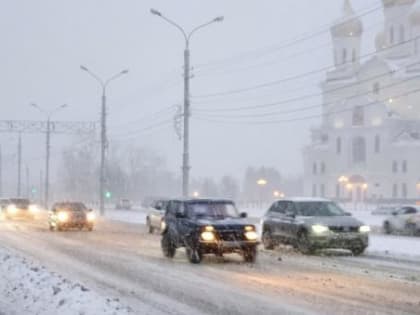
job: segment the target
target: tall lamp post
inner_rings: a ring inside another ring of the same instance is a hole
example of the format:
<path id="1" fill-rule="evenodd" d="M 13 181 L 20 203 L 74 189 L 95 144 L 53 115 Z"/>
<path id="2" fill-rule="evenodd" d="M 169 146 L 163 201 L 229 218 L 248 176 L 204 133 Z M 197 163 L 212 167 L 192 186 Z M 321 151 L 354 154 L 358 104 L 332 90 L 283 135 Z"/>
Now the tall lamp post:
<path id="1" fill-rule="evenodd" d="M 190 41 L 194 33 L 203 28 L 214 23 L 218 22 L 222 22 L 224 18 L 221 16 L 217 17 L 210 21 L 194 28 L 191 32 L 187 33 L 184 28 L 165 16 L 160 12 L 154 9 L 151 9 L 151 13 L 163 19 L 167 22 L 175 27 L 181 32 L 184 37 L 185 41 L 184 58 L 184 111 L 183 115 L 184 119 L 183 146 L 182 180 L 182 188 L 183 196 L 187 198 L 189 195 L 189 174 L 190 170 L 189 159 L 189 129 L 190 107 L 190 51 L 189 47 Z"/>
<path id="2" fill-rule="evenodd" d="M 47 120 L 46 123 L 46 152 L 45 169 L 45 173 L 44 204 L 45 208 L 48 208 L 49 200 L 49 179 L 50 159 L 50 153 L 51 145 L 50 147 L 51 125 L 51 118 L 54 114 L 67 107 L 67 105 L 65 104 L 59 106 L 51 110 L 46 110 L 34 103 L 31 104 L 31 106 L 37 109 L 46 116 Z"/>
<path id="3" fill-rule="evenodd" d="M 106 121 L 107 113 L 106 94 L 107 88 L 110 82 L 128 73 L 128 70 L 123 70 L 116 74 L 105 80 L 102 79 L 86 67 L 81 64 L 80 68 L 87 73 L 99 83 L 102 89 L 101 118 L 100 117 L 101 125 L 101 150 L 100 167 L 99 190 L 100 215 L 103 216 L 105 213 L 104 201 L 105 199 L 105 167 L 106 151 L 108 143 L 107 142 L 107 125 Z"/>

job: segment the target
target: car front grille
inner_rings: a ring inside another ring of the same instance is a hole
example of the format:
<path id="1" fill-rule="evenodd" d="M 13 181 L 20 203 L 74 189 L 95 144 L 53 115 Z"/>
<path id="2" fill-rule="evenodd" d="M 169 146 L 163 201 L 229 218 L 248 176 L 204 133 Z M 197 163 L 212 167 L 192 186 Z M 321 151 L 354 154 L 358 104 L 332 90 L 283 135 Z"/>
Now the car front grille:
<path id="1" fill-rule="evenodd" d="M 231 242 L 236 241 L 243 241 L 244 239 L 244 233 L 241 231 L 219 231 L 218 233 L 220 240 L 225 241 Z"/>
<path id="2" fill-rule="evenodd" d="M 335 227 L 329 227 L 330 230 L 337 233 L 352 233 L 360 231 L 358 227 L 337 226 Z"/>

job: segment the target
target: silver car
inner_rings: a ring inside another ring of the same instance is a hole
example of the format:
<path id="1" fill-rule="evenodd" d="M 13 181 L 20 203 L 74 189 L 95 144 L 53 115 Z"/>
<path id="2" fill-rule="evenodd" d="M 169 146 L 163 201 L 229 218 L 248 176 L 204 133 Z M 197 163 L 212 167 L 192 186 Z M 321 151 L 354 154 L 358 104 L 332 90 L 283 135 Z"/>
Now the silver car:
<path id="1" fill-rule="evenodd" d="M 415 226 L 417 225 L 413 222 L 420 213 L 420 206 L 412 205 L 407 205 L 396 209 L 392 214 L 392 215 L 387 218 L 386 219 L 383 224 L 383 229 L 386 234 L 399 233 L 412 234 L 416 234 Z"/>
<path id="2" fill-rule="evenodd" d="M 276 244 L 281 243 L 295 245 L 303 254 L 310 254 L 319 249 L 336 248 L 349 250 L 355 255 L 361 255 L 368 245 L 368 235 L 370 228 L 344 211 L 336 204 L 330 200 L 317 198 L 291 198 L 277 201 L 269 208 L 262 221 L 262 239 L 265 249 L 272 249 Z"/>
<path id="3" fill-rule="evenodd" d="M 146 219 L 146 223 L 147 229 L 150 234 L 154 233 L 156 231 L 160 231 L 164 230 L 164 217 L 166 209 L 168 202 L 168 200 L 164 199 L 157 199 L 153 201 L 152 201 L 149 207 L 148 208 L 148 213 Z"/>

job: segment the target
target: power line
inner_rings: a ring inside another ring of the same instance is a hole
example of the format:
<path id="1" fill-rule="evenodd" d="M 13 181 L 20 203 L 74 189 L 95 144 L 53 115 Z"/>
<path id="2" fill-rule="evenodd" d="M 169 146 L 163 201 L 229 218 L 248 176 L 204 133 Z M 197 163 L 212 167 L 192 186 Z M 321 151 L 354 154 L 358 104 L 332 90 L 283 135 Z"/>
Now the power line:
<path id="1" fill-rule="evenodd" d="M 347 109 L 325 113 L 306 116 L 289 119 L 276 120 L 260 121 L 240 121 L 242 122 L 234 121 L 227 121 L 211 119 L 203 118 L 196 118 L 199 120 L 215 123 L 229 124 L 252 125 L 263 125 L 274 124 L 287 123 L 299 121 L 303 121 L 312 119 L 326 116 L 327 117 L 336 114 L 345 112 L 352 111 L 351 107 L 350 109 Z M 406 96 L 420 92 L 420 87 L 419 89 L 411 90 L 405 93 L 397 95 L 392 96 L 382 100 L 377 100 L 357 106 L 360 107 L 367 107 L 388 101 L 391 98 L 395 100 Z"/>
<path id="2" fill-rule="evenodd" d="M 320 27 L 320 29 L 314 32 L 307 32 L 297 36 L 289 40 L 283 41 L 282 43 L 266 48 L 254 50 L 237 55 L 229 58 L 225 58 L 217 61 L 210 62 L 203 64 L 199 64 L 195 67 L 200 68 L 211 67 L 212 63 L 214 66 L 213 67 L 223 66 L 223 64 L 228 63 L 237 62 L 244 59 L 249 58 L 258 58 L 259 55 L 266 55 L 295 45 L 309 40 L 324 34 L 329 31 L 331 26 L 336 25 L 333 23 L 329 23 Z M 369 7 L 366 12 L 361 13 L 347 20 L 349 22 L 366 16 L 371 14 L 377 11 L 383 7 L 381 6 Z"/>
<path id="3" fill-rule="evenodd" d="M 210 109 L 196 109 L 196 111 L 204 113 L 223 112 L 235 112 L 247 110 L 251 110 L 263 108 L 268 108 L 304 100 L 323 95 L 323 91 L 319 93 L 309 94 L 297 97 L 276 102 L 269 103 L 250 106 L 245 106 L 232 108 Z M 397 71 L 387 71 L 381 74 L 373 76 L 359 81 L 334 88 L 328 90 L 328 93 L 334 92 L 342 90 L 368 82 L 388 76 L 393 74 Z M 330 105 L 334 103 L 332 102 L 328 103 L 306 106 L 298 108 L 291 110 L 287 110 L 272 112 L 265 114 L 260 115 L 262 116 L 266 116 L 272 115 L 278 113 L 284 114 L 307 110 L 324 105 Z M 382 89 L 394 86 L 400 84 L 418 77 L 419 76 L 415 76 L 403 81 L 391 84 L 387 86 L 383 86 Z M 420 62 L 416 62 L 405 66 L 408 67 L 416 65 L 420 63 Z M 365 92 L 356 96 L 368 95 L 371 92 Z M 258 116 L 258 114 L 249 114 L 249 117 L 253 117 Z M 241 117 L 239 116 L 234 113 L 235 117 Z"/>
<path id="4" fill-rule="evenodd" d="M 331 70 L 336 69 L 337 65 L 333 64 L 335 65 L 326 66 L 306 72 L 277 80 L 267 82 L 244 88 L 234 89 L 221 92 L 207 94 L 197 95 L 193 98 L 208 98 L 218 96 L 223 96 L 235 94 L 240 94 L 246 92 L 268 87 L 274 86 L 279 84 L 300 79 L 316 74 L 325 72 Z M 386 51 L 402 45 L 404 45 L 417 39 L 420 38 L 420 36 L 416 36 L 416 37 L 382 49 L 382 51 Z M 376 50 L 375 51 L 360 56 L 359 59 L 368 57 L 379 54 Z M 354 64 L 353 60 L 340 64 L 341 67 L 350 64 Z"/>

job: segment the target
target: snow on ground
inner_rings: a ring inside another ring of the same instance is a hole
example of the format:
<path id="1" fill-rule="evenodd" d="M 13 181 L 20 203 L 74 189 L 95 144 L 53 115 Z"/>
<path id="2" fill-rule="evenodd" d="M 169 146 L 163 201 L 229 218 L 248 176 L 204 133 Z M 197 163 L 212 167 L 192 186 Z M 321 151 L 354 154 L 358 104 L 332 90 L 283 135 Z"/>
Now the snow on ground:
<path id="1" fill-rule="evenodd" d="M 140 208 L 134 208 L 131 210 L 118 210 L 110 208 L 107 208 L 105 214 L 106 218 L 111 220 L 124 222 L 136 224 L 145 224 L 146 220 L 147 212 L 147 210 L 139 207 Z"/>
<path id="2" fill-rule="evenodd" d="M 416 237 L 398 236 L 390 235 L 370 234 L 370 244 L 367 253 L 375 255 L 384 256 L 388 256 L 393 258 L 408 259 L 414 259 L 420 261 L 420 238 Z"/>
<path id="3" fill-rule="evenodd" d="M 2 247 L 0 249 L 0 314 L 33 314 L 48 315 L 53 314 L 72 315 L 77 314 L 81 315 L 112 314 L 132 314 L 130 308 L 124 307 L 120 304 L 118 299 L 108 299 L 97 294 L 79 283 L 66 279 L 59 275 L 49 271 L 43 266 Z"/>

